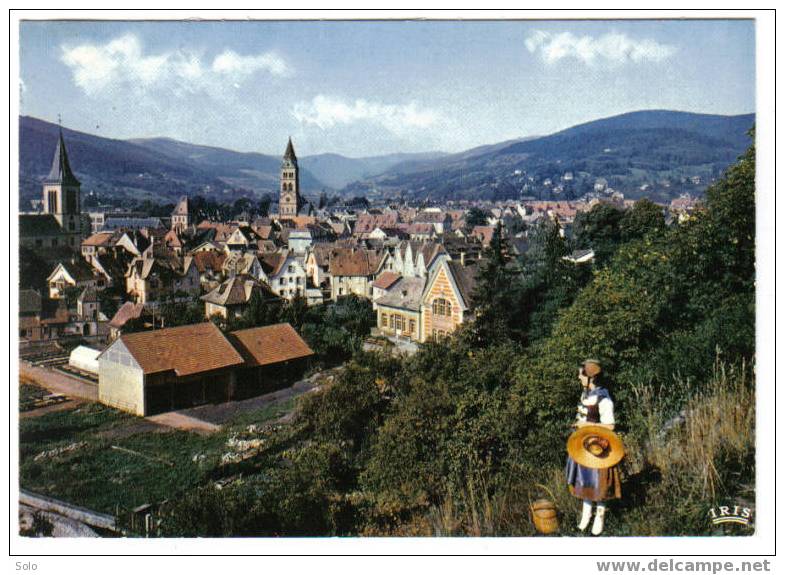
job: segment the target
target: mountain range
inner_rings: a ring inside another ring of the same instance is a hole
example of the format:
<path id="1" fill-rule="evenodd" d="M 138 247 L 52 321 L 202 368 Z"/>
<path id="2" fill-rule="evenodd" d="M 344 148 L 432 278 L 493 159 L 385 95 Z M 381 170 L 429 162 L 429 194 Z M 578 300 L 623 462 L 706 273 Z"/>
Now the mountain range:
<path id="1" fill-rule="evenodd" d="M 629 197 L 648 196 L 665 200 L 686 190 L 698 193 L 732 163 L 750 143 L 747 133 L 754 123 L 754 114 L 723 116 L 667 111 L 639 111 L 585 123 L 551 135 L 506 141 L 452 154 L 436 152 L 351 158 L 331 153 L 300 157 L 303 194 L 313 197 L 323 190 L 372 197 L 400 196 L 412 199 L 502 199 L 526 196 L 567 199 L 589 191 L 600 177 Z M 100 202 L 129 206 L 144 199 L 166 204 L 183 195 L 200 195 L 225 201 L 277 192 L 280 157 L 192 144 L 167 138 L 117 140 L 63 128 L 72 167 L 83 184 L 83 192 Z M 24 116 L 20 118 L 20 209 L 30 209 L 30 200 L 40 198 L 40 181 L 48 172 L 60 127 L 39 119 Z"/>
<path id="2" fill-rule="evenodd" d="M 724 116 L 653 110 L 634 112 L 582 124 L 551 135 L 508 142 L 479 148 L 426 161 L 417 161 L 400 164 L 377 176 L 349 185 L 344 191 L 357 195 L 401 196 L 412 199 L 515 199 L 526 196 L 542 199 L 572 199 L 592 191 L 598 180 L 631 198 L 646 196 L 656 200 L 666 201 L 684 192 L 699 194 L 729 166 L 751 143 L 748 133 L 754 124 L 754 114 Z"/>

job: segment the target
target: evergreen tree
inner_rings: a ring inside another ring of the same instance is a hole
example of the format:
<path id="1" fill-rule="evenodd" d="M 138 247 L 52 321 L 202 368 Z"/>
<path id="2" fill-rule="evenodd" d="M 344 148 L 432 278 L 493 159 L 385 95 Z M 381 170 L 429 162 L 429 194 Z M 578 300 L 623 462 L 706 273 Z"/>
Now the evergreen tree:
<path id="1" fill-rule="evenodd" d="M 509 339 L 518 328 L 514 319 L 518 269 L 511 260 L 509 245 L 499 221 L 496 227 L 490 244 L 484 253 L 473 297 L 473 303 L 475 311 L 475 320 L 471 331 L 477 345 L 484 346 Z"/>

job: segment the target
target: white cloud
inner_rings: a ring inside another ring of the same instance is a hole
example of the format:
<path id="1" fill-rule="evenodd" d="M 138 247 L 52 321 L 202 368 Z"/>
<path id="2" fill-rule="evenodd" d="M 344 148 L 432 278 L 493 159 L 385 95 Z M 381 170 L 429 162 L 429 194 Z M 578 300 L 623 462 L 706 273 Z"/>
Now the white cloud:
<path id="1" fill-rule="evenodd" d="M 530 35 L 525 42 L 526 47 L 530 53 L 538 53 L 547 64 L 552 64 L 566 58 L 576 59 L 590 65 L 595 64 L 621 65 L 628 63 L 638 63 L 646 61 L 659 62 L 668 58 L 676 52 L 673 46 L 648 39 L 636 40 L 622 33 L 607 33 L 600 36 L 577 36 L 569 32 L 553 33 L 539 30 Z"/>
<path id="2" fill-rule="evenodd" d="M 211 63 L 205 62 L 199 54 L 180 51 L 172 51 L 155 54 L 146 54 L 138 37 L 132 34 L 127 34 L 102 45 L 91 44 L 65 45 L 61 46 L 61 59 L 71 70 L 75 84 L 91 97 L 119 89 L 125 89 L 144 93 L 154 88 L 165 88 L 176 94 L 203 91 L 218 95 L 229 85 L 236 87 L 243 80 L 259 72 L 265 72 L 273 76 L 283 76 L 292 73 L 282 57 L 273 52 L 245 56 L 228 49 L 215 57 Z"/>
<path id="3" fill-rule="evenodd" d="M 324 95 L 318 95 L 309 102 L 296 103 L 292 111 L 294 118 L 303 124 L 317 126 L 323 130 L 339 125 L 347 125 L 363 122 L 379 125 L 393 133 L 401 135 L 412 131 L 429 129 L 443 122 L 443 117 L 438 111 L 420 107 L 415 101 L 404 105 L 375 103 L 360 98 L 350 102 Z"/>
<path id="4" fill-rule="evenodd" d="M 227 74 L 235 74 L 243 76 L 249 75 L 259 71 L 265 71 L 277 76 L 289 75 L 290 71 L 286 63 L 281 57 L 276 54 L 271 52 L 255 56 L 242 56 L 231 50 L 226 50 L 215 58 L 212 64 L 212 70 L 218 73 Z"/>

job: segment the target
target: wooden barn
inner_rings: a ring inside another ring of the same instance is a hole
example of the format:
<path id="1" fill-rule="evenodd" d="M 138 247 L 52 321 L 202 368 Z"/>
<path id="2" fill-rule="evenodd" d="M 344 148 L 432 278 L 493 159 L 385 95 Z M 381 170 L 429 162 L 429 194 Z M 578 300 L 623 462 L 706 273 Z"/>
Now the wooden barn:
<path id="1" fill-rule="evenodd" d="M 287 386 L 302 375 L 314 353 L 289 323 L 282 323 L 230 332 L 229 338 L 244 360 L 245 366 L 237 371 L 237 394 L 240 398 L 267 392 Z"/>
<path id="2" fill-rule="evenodd" d="M 146 415 L 179 409 L 210 402 L 224 401 L 234 397 L 236 368 L 244 366 L 244 360 L 218 328 L 211 322 L 126 334 L 122 335 L 99 355 L 99 399 L 102 403 L 139 415 Z"/>

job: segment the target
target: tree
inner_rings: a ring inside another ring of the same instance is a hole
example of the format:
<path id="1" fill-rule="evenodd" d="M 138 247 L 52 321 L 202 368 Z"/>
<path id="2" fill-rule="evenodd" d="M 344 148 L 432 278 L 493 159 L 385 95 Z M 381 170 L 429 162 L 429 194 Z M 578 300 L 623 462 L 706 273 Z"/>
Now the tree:
<path id="1" fill-rule="evenodd" d="M 476 207 L 471 207 L 468 211 L 465 218 L 466 225 L 472 230 L 475 226 L 483 226 L 487 225 L 488 219 L 488 213 L 481 209 Z"/>
<path id="2" fill-rule="evenodd" d="M 269 194 L 265 194 L 261 199 L 259 203 L 259 212 L 262 217 L 268 217 L 269 213 L 270 206 L 272 202 L 272 198 Z"/>
<path id="3" fill-rule="evenodd" d="M 233 217 L 236 217 L 244 212 L 251 214 L 254 208 L 254 204 L 251 200 L 246 197 L 241 197 L 234 202 L 232 206 L 231 212 Z"/>
<path id="4" fill-rule="evenodd" d="M 484 254 L 475 289 L 472 297 L 475 315 L 472 331 L 476 343 L 482 347 L 509 337 L 510 333 L 517 328 L 517 322 L 513 321 L 514 311 L 515 281 L 518 271 L 512 263 L 507 239 L 504 235 L 501 223 L 497 223 L 490 245 Z"/>
<path id="5" fill-rule="evenodd" d="M 296 330 L 300 330 L 306 318 L 308 310 L 307 301 L 302 295 L 297 294 L 291 301 L 282 308 L 280 316 L 280 321 L 290 323 Z"/>
<path id="6" fill-rule="evenodd" d="M 632 208 L 626 211 L 620 223 L 621 240 L 625 242 L 638 238 L 642 238 L 649 233 L 658 233 L 664 231 L 665 227 L 665 222 L 662 208 L 647 198 L 644 198 L 637 201 Z"/>
<path id="7" fill-rule="evenodd" d="M 573 227 L 575 247 L 579 249 L 593 249 L 595 253 L 595 261 L 601 265 L 605 264 L 616 250 L 621 242 L 621 222 L 625 212 L 610 203 L 599 203 L 587 212 L 581 212 L 576 216 Z"/>
<path id="8" fill-rule="evenodd" d="M 323 189 L 319 197 L 318 208 L 320 210 L 325 208 L 328 204 L 328 197 L 325 191 Z"/>

